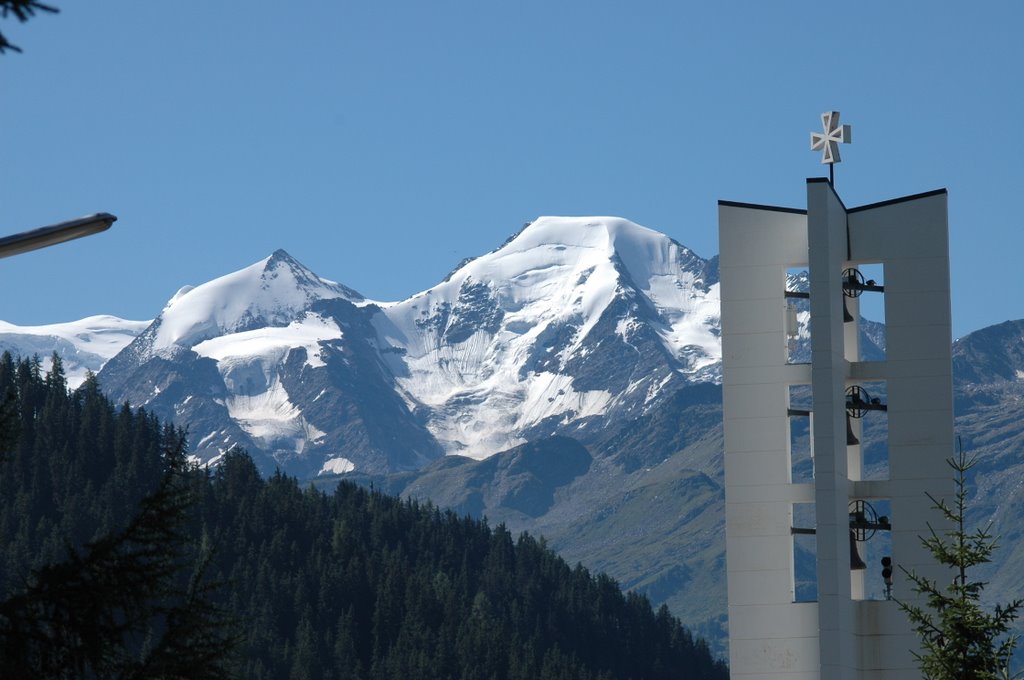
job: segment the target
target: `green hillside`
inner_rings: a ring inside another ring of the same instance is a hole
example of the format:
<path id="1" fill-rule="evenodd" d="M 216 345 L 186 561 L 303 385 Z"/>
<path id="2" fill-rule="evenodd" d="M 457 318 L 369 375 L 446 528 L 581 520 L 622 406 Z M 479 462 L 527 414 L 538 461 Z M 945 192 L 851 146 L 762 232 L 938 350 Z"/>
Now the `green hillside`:
<path id="1" fill-rule="evenodd" d="M 563 678 L 727 678 L 726 668 L 663 607 L 655 613 L 645 597 L 624 593 L 610 577 L 568 565 L 537 539 L 426 505 L 342 483 L 329 496 L 281 474 L 263 480 L 245 452 L 234 451 L 211 473 L 190 468 L 176 473 L 176 488 L 189 500 L 179 528 L 153 540 L 153 555 L 176 568 L 168 581 L 134 612 L 115 596 L 108 601 L 93 593 L 90 615 L 118 622 L 139 620 L 99 655 L 84 655 L 81 668 L 87 677 L 138 677 L 139 659 L 149 661 L 182 616 L 191 616 L 219 639 L 238 641 L 215 650 L 206 667 L 197 661 L 194 677 L 510 679 Z M 123 536 L 142 503 L 153 508 L 153 493 L 166 488 L 168 473 L 181 468 L 180 433 L 144 411 L 114 405 L 102 395 L 93 379 L 69 394 L 59 369 L 42 376 L 38 362 L 0 358 L 0 396 L 9 394 L 5 458 L 0 464 L 0 648 L 9 648 L 19 633 L 18 605 L 41 593 L 40 582 L 73 573 L 54 566 L 88 563 L 100 544 L 124 548 L 109 538 Z M 20 677 L 27 668 L 10 664 L 44 664 L 69 643 L 90 644 L 69 633 L 59 616 L 48 626 L 54 607 L 40 606 L 29 654 L 3 655 L 0 677 Z M 29 670 L 35 677 L 77 677 L 73 674 Z M 117 581 L 118 561 L 106 581 Z"/>

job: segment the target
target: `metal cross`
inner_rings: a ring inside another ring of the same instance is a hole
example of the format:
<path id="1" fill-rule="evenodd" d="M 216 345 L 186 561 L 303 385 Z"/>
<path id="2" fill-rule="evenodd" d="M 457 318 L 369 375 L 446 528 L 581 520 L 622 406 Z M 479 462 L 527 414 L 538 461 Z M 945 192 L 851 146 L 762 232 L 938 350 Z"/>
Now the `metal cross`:
<path id="1" fill-rule="evenodd" d="M 852 129 L 850 125 L 839 125 L 840 113 L 835 111 L 821 113 L 821 117 L 823 129 L 822 133 L 811 132 L 811 149 L 815 151 L 823 150 L 822 163 L 830 166 L 830 180 L 834 179 L 833 170 L 833 165 L 841 161 L 839 149 L 839 143 L 852 143 Z"/>

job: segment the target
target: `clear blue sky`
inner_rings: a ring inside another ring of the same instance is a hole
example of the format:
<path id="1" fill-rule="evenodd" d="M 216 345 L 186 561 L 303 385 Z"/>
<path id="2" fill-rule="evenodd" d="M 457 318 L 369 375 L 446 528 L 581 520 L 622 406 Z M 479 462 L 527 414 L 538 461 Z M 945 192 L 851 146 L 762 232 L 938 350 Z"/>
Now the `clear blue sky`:
<path id="1" fill-rule="evenodd" d="M 822 111 L 835 108 L 854 129 L 854 144 L 843 147 L 836 186 L 849 207 L 947 186 L 950 193 L 954 335 L 1024 314 L 1021 213 L 1024 3 L 800 2 L 607 2 L 600 0 L 310 1 L 298 3 L 228 0 L 194 3 L 128 0 L 53 1 L 63 11 L 20 24 L 8 18 L 2 29 L 25 53 L 0 57 L 0 234 L 18 231 L 97 211 L 114 212 L 121 220 L 103 235 L 0 262 L 1 318 L 20 324 L 65 321 L 100 312 L 136 319 L 152 318 L 181 285 L 201 283 L 284 248 L 319 274 L 379 299 L 399 299 L 435 284 L 462 258 L 491 250 L 526 221 L 545 214 L 612 214 L 664 232 L 706 257 L 717 253 L 717 199 L 804 206 L 805 178 L 826 173 L 807 143 Z"/>

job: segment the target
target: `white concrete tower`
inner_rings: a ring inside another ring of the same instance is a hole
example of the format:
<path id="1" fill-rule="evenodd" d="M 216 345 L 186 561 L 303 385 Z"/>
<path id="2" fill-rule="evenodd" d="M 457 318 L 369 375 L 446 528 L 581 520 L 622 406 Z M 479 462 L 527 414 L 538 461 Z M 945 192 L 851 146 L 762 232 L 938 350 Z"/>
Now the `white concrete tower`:
<path id="1" fill-rule="evenodd" d="M 953 453 L 951 338 L 946 191 L 941 190 L 847 210 L 828 179 L 809 179 L 806 210 L 719 202 L 724 401 L 727 556 L 731 674 L 737 680 L 796 678 L 831 680 L 917 678 L 913 655 L 918 643 L 897 604 L 864 584 L 881 585 L 881 565 L 875 560 L 860 570 L 851 569 L 852 529 L 858 539 L 876 532 L 888 536 L 887 551 L 896 565 L 934 576 L 940 569 L 918 542 L 929 522 L 941 531 L 941 520 L 925 493 L 949 497 L 953 485 L 945 460 Z M 869 361 L 861 357 L 858 297 L 862 293 L 884 296 L 885 357 Z M 889 460 L 865 467 L 859 414 L 878 413 Z M 817 591 L 813 598 L 799 598 L 796 571 L 808 553 L 794 554 L 794 536 L 812 539 Z M 794 478 L 794 432 L 807 430 L 814 475 Z M 792 352 L 794 299 L 807 305 L 798 316 L 810 333 L 810 362 Z M 900 600 L 915 601 L 908 582 L 896 568 L 892 590 Z M 808 271 L 809 287 L 787 291 L 787 272 Z M 854 268 L 881 265 L 883 283 L 862 280 Z M 865 503 L 887 509 L 887 518 L 857 512 Z M 808 406 L 793 408 L 790 395 L 810 392 Z M 802 519 L 796 508 L 811 511 Z M 877 399 L 866 397 L 867 384 Z"/>

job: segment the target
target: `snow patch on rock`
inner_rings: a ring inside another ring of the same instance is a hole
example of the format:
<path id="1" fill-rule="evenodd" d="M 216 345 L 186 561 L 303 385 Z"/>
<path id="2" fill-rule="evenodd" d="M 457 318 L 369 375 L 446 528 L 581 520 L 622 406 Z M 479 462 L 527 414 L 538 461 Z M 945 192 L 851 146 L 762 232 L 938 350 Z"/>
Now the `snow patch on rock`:
<path id="1" fill-rule="evenodd" d="M 249 360 L 256 358 L 269 369 L 285 360 L 292 349 L 303 348 L 306 354 L 306 365 L 314 368 L 326 365 L 320 357 L 320 341 L 339 339 L 344 335 L 335 321 L 307 312 L 301 320 L 291 322 L 286 326 L 273 326 L 219 336 L 199 343 L 192 348 L 196 353 L 220 362 L 229 362 L 242 358 Z"/>
<path id="2" fill-rule="evenodd" d="M 326 460 L 318 474 L 320 475 L 329 474 L 345 474 L 355 470 L 355 464 L 351 461 L 343 457 L 335 457 Z"/>
<path id="3" fill-rule="evenodd" d="M 300 410 L 290 401 L 287 391 L 276 377 L 265 391 L 255 394 L 236 394 L 227 399 L 226 405 L 229 415 L 244 431 L 269 449 L 289 449 L 300 455 L 308 442 L 315 442 L 326 435 L 307 421 Z"/>

